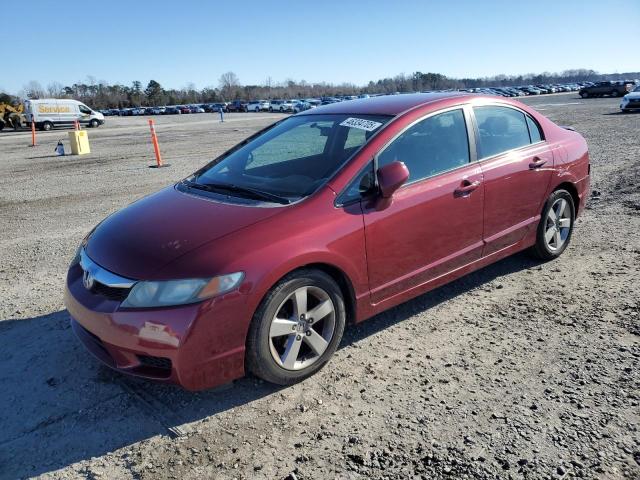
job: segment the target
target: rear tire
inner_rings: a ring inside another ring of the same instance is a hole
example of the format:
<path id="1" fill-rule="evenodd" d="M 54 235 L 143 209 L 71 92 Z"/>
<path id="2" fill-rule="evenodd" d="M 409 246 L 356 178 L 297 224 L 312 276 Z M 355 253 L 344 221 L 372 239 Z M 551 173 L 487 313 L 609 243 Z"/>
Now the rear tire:
<path id="1" fill-rule="evenodd" d="M 553 192 L 546 201 L 537 230 L 536 241 L 535 245 L 531 248 L 530 253 L 537 258 L 546 261 L 553 260 L 562 254 L 569 244 L 572 234 L 575 221 L 575 207 L 572 195 L 567 191 L 562 188 Z"/>
<path id="2" fill-rule="evenodd" d="M 612 96 L 610 97 L 617 97 L 619 96 L 619 92 L 617 90 L 613 90 L 615 91 L 612 91 L 610 95 Z"/>
<path id="3" fill-rule="evenodd" d="M 583 92 L 581 93 L 580 94 L 581 98 L 587 98 L 589 97 L 589 93 L 587 92 Z"/>
<path id="4" fill-rule="evenodd" d="M 304 269 L 293 272 L 286 276 L 268 292 L 253 316 L 247 339 L 246 360 L 246 369 L 255 375 L 269 382 L 282 385 L 289 385 L 300 381 L 319 371 L 329 360 L 337 348 L 342 337 L 346 321 L 346 314 L 344 302 L 340 288 L 330 276 L 319 270 Z"/>

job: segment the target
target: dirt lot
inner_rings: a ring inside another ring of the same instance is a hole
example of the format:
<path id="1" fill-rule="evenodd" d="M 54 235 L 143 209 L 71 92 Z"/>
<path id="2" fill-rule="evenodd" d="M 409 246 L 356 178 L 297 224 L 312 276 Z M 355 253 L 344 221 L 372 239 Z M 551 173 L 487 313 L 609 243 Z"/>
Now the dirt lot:
<path id="1" fill-rule="evenodd" d="M 108 124 L 90 132 L 92 153 L 84 157 L 55 157 L 54 146 L 67 132 L 38 133 L 39 147 L 29 148 L 30 133 L 0 132 L 0 479 L 39 476 L 58 478 L 266 478 L 270 479 L 461 478 L 640 478 L 640 373 L 640 114 L 618 114 L 618 99 L 585 100 L 566 94 L 526 100 L 558 123 L 572 126 L 586 137 L 591 149 L 593 194 L 566 253 L 556 262 L 539 264 L 521 253 L 349 329 L 336 356 L 320 374 L 296 386 L 280 389 L 248 377 L 220 389 L 194 394 L 176 388 L 126 378 L 99 365 L 74 338 L 61 299 L 66 266 L 81 237 L 107 214 L 184 176 L 242 138 L 280 117 L 266 114 L 228 114 L 223 125 L 211 114 L 158 117 L 157 129 L 167 169 L 148 169 L 154 158 L 145 118 L 108 118 Z"/>

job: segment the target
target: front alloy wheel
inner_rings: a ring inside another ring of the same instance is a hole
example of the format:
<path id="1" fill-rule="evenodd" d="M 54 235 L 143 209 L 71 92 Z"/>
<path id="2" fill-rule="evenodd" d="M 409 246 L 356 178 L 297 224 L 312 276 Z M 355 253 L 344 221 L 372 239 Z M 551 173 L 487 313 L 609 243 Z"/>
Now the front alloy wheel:
<path id="1" fill-rule="evenodd" d="M 265 296 L 253 318 L 247 339 L 246 362 L 247 369 L 257 376 L 269 382 L 284 385 L 295 383 L 315 373 L 326 364 L 335 351 L 341 339 L 345 324 L 346 313 L 341 290 L 332 277 L 321 271 L 304 269 L 293 272 L 285 277 Z"/>
<path id="2" fill-rule="evenodd" d="M 320 288 L 312 286 L 304 286 L 297 289 L 286 298 L 271 321 L 269 336 L 271 355 L 277 364 L 287 370 L 299 370 L 312 365 L 318 360 L 327 349 L 335 330 L 335 308 L 331 299 L 327 293 Z"/>

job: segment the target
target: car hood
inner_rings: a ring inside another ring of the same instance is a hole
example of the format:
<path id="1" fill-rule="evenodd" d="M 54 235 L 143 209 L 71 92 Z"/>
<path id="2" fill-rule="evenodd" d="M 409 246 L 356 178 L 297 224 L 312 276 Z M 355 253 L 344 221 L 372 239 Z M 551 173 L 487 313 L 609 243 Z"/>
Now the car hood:
<path id="1" fill-rule="evenodd" d="M 624 98 L 631 99 L 639 99 L 640 97 L 640 92 L 630 92 L 624 96 Z"/>
<path id="2" fill-rule="evenodd" d="M 277 214 L 283 209 L 221 203 L 205 198 L 180 192 L 172 186 L 137 201 L 108 217 L 91 233 L 85 248 L 90 258 L 103 267 L 119 275 L 136 280 L 143 279 L 154 280 L 162 267 L 191 251 L 207 243 Z"/>

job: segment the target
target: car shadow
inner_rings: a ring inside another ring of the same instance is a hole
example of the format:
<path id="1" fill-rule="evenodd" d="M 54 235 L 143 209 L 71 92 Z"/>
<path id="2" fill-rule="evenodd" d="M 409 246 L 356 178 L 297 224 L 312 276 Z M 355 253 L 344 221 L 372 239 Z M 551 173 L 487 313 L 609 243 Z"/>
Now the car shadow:
<path id="1" fill-rule="evenodd" d="M 620 111 L 603 113 L 602 115 L 608 116 L 613 115 L 618 116 L 631 115 L 640 113 L 640 109 L 639 109 L 635 111 L 633 111 L 633 110 L 625 112 Z"/>
<path id="2" fill-rule="evenodd" d="M 68 312 L 63 310 L 27 319 L 7 319 L 0 322 L 0 413 L 0 479 L 33 476 L 60 469 L 79 461 L 96 457 L 159 434 L 172 436 L 184 434 L 188 424 L 277 393 L 286 388 L 268 384 L 249 376 L 220 388 L 193 393 L 174 386 L 129 378 L 102 366 L 87 353 L 70 329 Z M 391 309 L 347 330 L 339 348 L 347 348 L 352 344 L 416 314 L 478 287 L 497 278 L 539 265 L 523 254 L 517 254 Z"/>

